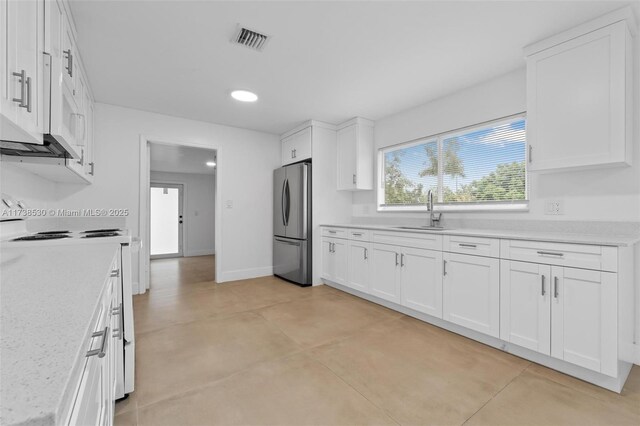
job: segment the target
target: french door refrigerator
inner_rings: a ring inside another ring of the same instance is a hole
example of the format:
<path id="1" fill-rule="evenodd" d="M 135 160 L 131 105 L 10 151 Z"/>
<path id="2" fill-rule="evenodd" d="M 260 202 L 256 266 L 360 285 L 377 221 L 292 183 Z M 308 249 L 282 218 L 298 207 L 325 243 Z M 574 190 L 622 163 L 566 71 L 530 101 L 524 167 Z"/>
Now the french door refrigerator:
<path id="1" fill-rule="evenodd" d="M 273 253 L 274 275 L 303 286 L 312 285 L 311 202 L 311 163 L 297 163 L 274 170 L 274 222 Z"/>

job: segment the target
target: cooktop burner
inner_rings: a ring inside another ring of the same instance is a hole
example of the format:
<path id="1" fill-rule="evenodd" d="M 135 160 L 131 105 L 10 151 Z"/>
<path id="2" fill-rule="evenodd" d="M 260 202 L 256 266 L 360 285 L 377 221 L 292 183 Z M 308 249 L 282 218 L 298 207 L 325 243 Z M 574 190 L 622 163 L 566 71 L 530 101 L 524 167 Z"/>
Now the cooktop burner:
<path id="1" fill-rule="evenodd" d="M 70 238 L 70 236 L 65 234 L 37 234 L 33 235 L 30 235 L 13 239 L 12 241 L 31 241 L 46 240 L 66 238 Z"/>
<path id="2" fill-rule="evenodd" d="M 112 233 L 121 231 L 121 229 L 113 228 L 115 229 L 99 229 L 83 231 L 80 233 L 84 234 L 103 233 Z"/>
<path id="3" fill-rule="evenodd" d="M 108 237 L 119 236 L 121 235 L 117 232 L 110 232 L 103 231 L 99 232 L 93 233 L 88 233 L 81 238 L 99 238 Z"/>
<path id="4" fill-rule="evenodd" d="M 71 232 L 67 230 L 62 230 L 64 231 L 47 231 L 37 232 L 38 235 L 50 235 L 63 234 L 67 234 Z"/>

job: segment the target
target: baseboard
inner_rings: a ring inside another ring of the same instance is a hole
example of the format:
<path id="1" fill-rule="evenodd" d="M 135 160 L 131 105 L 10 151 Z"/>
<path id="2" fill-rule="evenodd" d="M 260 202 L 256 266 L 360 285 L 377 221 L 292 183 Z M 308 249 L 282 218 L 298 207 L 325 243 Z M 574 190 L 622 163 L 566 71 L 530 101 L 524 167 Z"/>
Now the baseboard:
<path id="1" fill-rule="evenodd" d="M 215 250 L 211 249 L 205 249 L 203 250 L 197 250 L 185 251 L 184 257 L 188 257 L 197 256 L 214 255 L 215 254 Z"/>
<path id="2" fill-rule="evenodd" d="M 439 318 L 413 310 L 393 302 L 387 301 L 363 292 L 323 279 L 326 284 L 330 286 L 407 315 L 478 342 L 531 361 L 610 390 L 615 392 L 620 393 L 630 371 L 632 364 L 620 361 L 618 367 L 618 377 L 612 377 L 583 368 L 559 359 L 553 358 L 485 334 L 477 332 Z"/>
<path id="3" fill-rule="evenodd" d="M 216 282 L 220 283 L 260 277 L 273 275 L 273 269 L 272 265 L 267 267 L 254 268 L 238 270 L 230 271 L 225 271 L 221 272 L 219 277 L 217 277 Z"/>

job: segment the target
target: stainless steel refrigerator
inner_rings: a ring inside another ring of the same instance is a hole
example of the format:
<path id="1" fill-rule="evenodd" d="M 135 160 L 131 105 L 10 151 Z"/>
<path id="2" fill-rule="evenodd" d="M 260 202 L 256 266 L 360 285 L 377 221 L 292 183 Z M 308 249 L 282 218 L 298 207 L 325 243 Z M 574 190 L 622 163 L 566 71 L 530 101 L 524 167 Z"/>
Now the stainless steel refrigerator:
<path id="1" fill-rule="evenodd" d="M 274 275 L 303 286 L 312 285 L 311 203 L 311 163 L 297 163 L 274 170 L 274 224 L 273 253 Z"/>

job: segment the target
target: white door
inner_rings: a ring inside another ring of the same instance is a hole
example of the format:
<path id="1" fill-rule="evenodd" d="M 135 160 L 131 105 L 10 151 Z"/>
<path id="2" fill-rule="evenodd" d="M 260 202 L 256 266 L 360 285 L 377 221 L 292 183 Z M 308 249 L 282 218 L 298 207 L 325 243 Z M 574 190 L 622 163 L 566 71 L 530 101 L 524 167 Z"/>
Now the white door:
<path id="1" fill-rule="evenodd" d="M 176 184 L 151 183 L 150 194 L 150 254 L 152 259 L 156 258 L 179 257 L 183 257 L 183 185 Z"/>
<path id="2" fill-rule="evenodd" d="M 401 303 L 400 294 L 400 288 L 398 275 L 400 266 L 400 248 L 394 246 L 382 244 L 373 244 L 371 261 L 372 263 L 371 271 L 372 275 L 371 284 L 371 294 L 380 298 L 397 303 Z"/>
<path id="3" fill-rule="evenodd" d="M 577 365 L 615 377 L 617 376 L 617 274 L 604 272 L 553 266 L 552 271 L 552 301 L 551 306 L 552 330 L 551 355 Z"/>
<path id="4" fill-rule="evenodd" d="M 551 340 L 550 330 L 551 312 L 551 267 L 548 265 L 502 260 L 501 265 L 501 293 L 500 297 L 501 317 L 500 337 L 504 340 L 550 356 Z"/>
<path id="5" fill-rule="evenodd" d="M 401 285 L 402 305 L 421 312 L 440 318 L 442 318 L 442 252 L 429 250 L 420 249 L 404 248 L 401 257 Z"/>
<path id="6" fill-rule="evenodd" d="M 348 269 L 348 279 L 346 285 L 354 289 L 367 293 L 369 292 L 370 282 L 370 263 L 369 259 L 371 254 L 371 243 L 351 240 L 348 245 L 348 259 L 347 263 Z"/>
<path id="7" fill-rule="evenodd" d="M 342 129 L 337 132 L 337 169 L 338 167 L 337 186 L 337 190 L 348 190 L 356 187 L 357 172 L 356 168 L 357 142 L 357 125 L 353 125 Z"/>
<path id="8" fill-rule="evenodd" d="M 347 258 L 348 254 L 347 247 L 347 240 L 337 239 L 333 239 L 333 251 L 332 255 L 333 259 L 333 281 L 339 284 L 345 285 L 347 282 L 347 276 L 348 272 L 347 267 Z"/>
<path id="9" fill-rule="evenodd" d="M 334 272 L 335 266 L 334 267 L 333 246 L 333 239 L 323 238 L 322 243 L 322 278 L 333 281 Z"/>
<path id="10" fill-rule="evenodd" d="M 444 253 L 443 290 L 443 319 L 479 332 L 499 338 L 499 317 L 500 313 L 499 300 L 500 295 L 499 268 L 499 259 L 451 253 Z"/>

